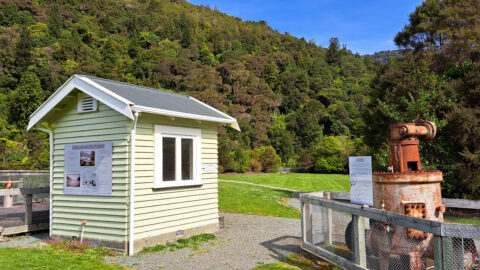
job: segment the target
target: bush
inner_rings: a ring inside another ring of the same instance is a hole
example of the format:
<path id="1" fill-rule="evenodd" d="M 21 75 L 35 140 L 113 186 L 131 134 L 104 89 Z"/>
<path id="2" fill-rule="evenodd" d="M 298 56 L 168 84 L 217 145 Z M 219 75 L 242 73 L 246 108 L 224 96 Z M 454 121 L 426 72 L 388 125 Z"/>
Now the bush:
<path id="1" fill-rule="evenodd" d="M 313 167 L 313 158 L 309 150 L 305 149 L 303 149 L 300 153 L 297 163 L 298 163 L 298 170 L 301 172 L 308 172 L 312 171 Z"/>
<path id="2" fill-rule="evenodd" d="M 271 146 L 267 146 L 265 147 L 261 147 L 258 151 L 259 157 L 259 161 L 262 165 L 264 173 L 265 172 L 277 172 L 279 168 L 281 163 L 281 159 L 276 153 L 275 149 Z"/>
<path id="3" fill-rule="evenodd" d="M 347 172 L 348 158 L 354 151 L 354 146 L 352 141 L 348 137 L 344 136 L 328 136 L 322 138 L 320 142 L 316 146 L 313 154 L 314 166 L 314 171 L 324 173 L 343 173 Z"/>
<path id="4" fill-rule="evenodd" d="M 262 170 L 262 165 L 259 160 L 259 153 L 258 149 L 254 149 L 251 154 L 250 165 L 250 167 L 251 171 L 256 172 L 261 172 Z"/>
<path id="5" fill-rule="evenodd" d="M 250 151 L 242 149 L 237 149 L 229 154 L 232 156 L 233 162 L 233 171 L 243 173 L 247 172 L 249 168 L 250 162 Z"/>
<path id="6" fill-rule="evenodd" d="M 256 172 L 261 172 L 262 170 L 262 164 L 256 159 L 251 159 L 250 162 L 250 167 L 251 171 Z"/>

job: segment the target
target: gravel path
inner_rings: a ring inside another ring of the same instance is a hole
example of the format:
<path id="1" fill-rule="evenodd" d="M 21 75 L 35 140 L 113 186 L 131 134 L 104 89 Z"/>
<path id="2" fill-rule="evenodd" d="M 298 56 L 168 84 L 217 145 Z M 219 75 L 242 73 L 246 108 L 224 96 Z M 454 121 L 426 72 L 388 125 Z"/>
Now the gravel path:
<path id="1" fill-rule="evenodd" d="M 224 213 L 226 228 L 216 233 L 217 239 L 204 244 L 196 251 L 189 248 L 172 251 L 165 251 L 153 253 L 139 254 L 131 257 L 123 256 L 108 259 L 108 261 L 117 263 L 138 269 L 251 269 L 261 264 L 273 263 L 292 253 L 300 252 L 300 229 L 300 220 L 284 218 Z"/>
<path id="2" fill-rule="evenodd" d="M 42 234 L 25 235 L 19 236 L 5 237 L 1 237 L 0 240 L 0 248 L 7 247 L 23 247 L 28 248 L 39 247 L 45 245 L 47 245 L 40 240 L 47 238 L 48 237 L 48 233 L 40 233 Z"/>

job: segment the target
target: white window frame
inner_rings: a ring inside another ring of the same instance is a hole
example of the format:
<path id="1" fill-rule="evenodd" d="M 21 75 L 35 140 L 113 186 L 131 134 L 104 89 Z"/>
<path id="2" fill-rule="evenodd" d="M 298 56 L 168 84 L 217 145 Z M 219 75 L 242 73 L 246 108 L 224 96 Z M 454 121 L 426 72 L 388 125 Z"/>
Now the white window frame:
<path id="1" fill-rule="evenodd" d="M 161 125 L 154 125 L 154 188 L 165 188 L 201 185 L 201 129 Z M 175 170 L 176 176 L 174 181 L 163 181 L 163 137 L 172 137 L 176 139 L 175 150 Z M 181 180 L 181 139 L 183 138 L 193 139 L 193 180 Z"/>

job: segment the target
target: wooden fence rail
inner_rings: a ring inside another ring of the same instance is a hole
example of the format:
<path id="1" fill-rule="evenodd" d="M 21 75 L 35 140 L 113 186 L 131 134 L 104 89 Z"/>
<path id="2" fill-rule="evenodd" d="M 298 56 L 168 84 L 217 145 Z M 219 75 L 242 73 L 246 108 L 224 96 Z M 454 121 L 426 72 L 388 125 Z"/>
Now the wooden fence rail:
<path id="1" fill-rule="evenodd" d="M 32 222 L 33 216 L 33 194 L 49 194 L 49 186 L 46 187 L 21 188 L 5 189 L 0 189 L 0 196 L 11 196 L 20 195 L 24 196 L 25 200 L 25 207 L 24 224 L 17 226 L 12 226 L 0 227 L 0 235 L 2 236 L 28 232 L 48 229 L 49 223 L 45 222 L 33 224 Z M 0 219 L 4 218 L 8 219 L 9 214 L 7 208 L 5 217 L 0 216 Z"/>
<path id="2" fill-rule="evenodd" d="M 480 200 L 455 199 L 448 198 L 444 198 L 443 197 L 442 202 L 447 208 L 455 208 L 476 209 L 480 209 Z M 320 192 L 316 192 L 308 193 L 314 195 L 314 196 L 323 197 L 326 192 L 330 194 L 330 198 L 332 199 L 341 200 L 345 200 L 349 201 L 350 199 L 350 193 L 348 192 L 326 191 L 318 191 Z"/>
<path id="3" fill-rule="evenodd" d="M 0 176 L 21 176 L 40 175 L 49 175 L 49 171 L 43 170 L 0 170 Z"/>

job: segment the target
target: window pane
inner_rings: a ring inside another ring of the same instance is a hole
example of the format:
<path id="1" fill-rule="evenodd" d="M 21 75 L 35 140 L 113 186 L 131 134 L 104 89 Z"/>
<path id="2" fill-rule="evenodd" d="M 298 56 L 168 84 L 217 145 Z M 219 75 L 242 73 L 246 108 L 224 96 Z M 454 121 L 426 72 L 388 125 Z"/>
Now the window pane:
<path id="1" fill-rule="evenodd" d="M 163 137 L 163 157 L 162 155 L 163 163 L 163 181 L 174 181 L 175 179 L 175 138 Z"/>
<path id="2" fill-rule="evenodd" d="M 193 139 L 186 139 L 182 138 L 181 141 L 181 157 L 182 163 L 181 170 L 182 180 L 192 180 L 193 178 Z"/>

